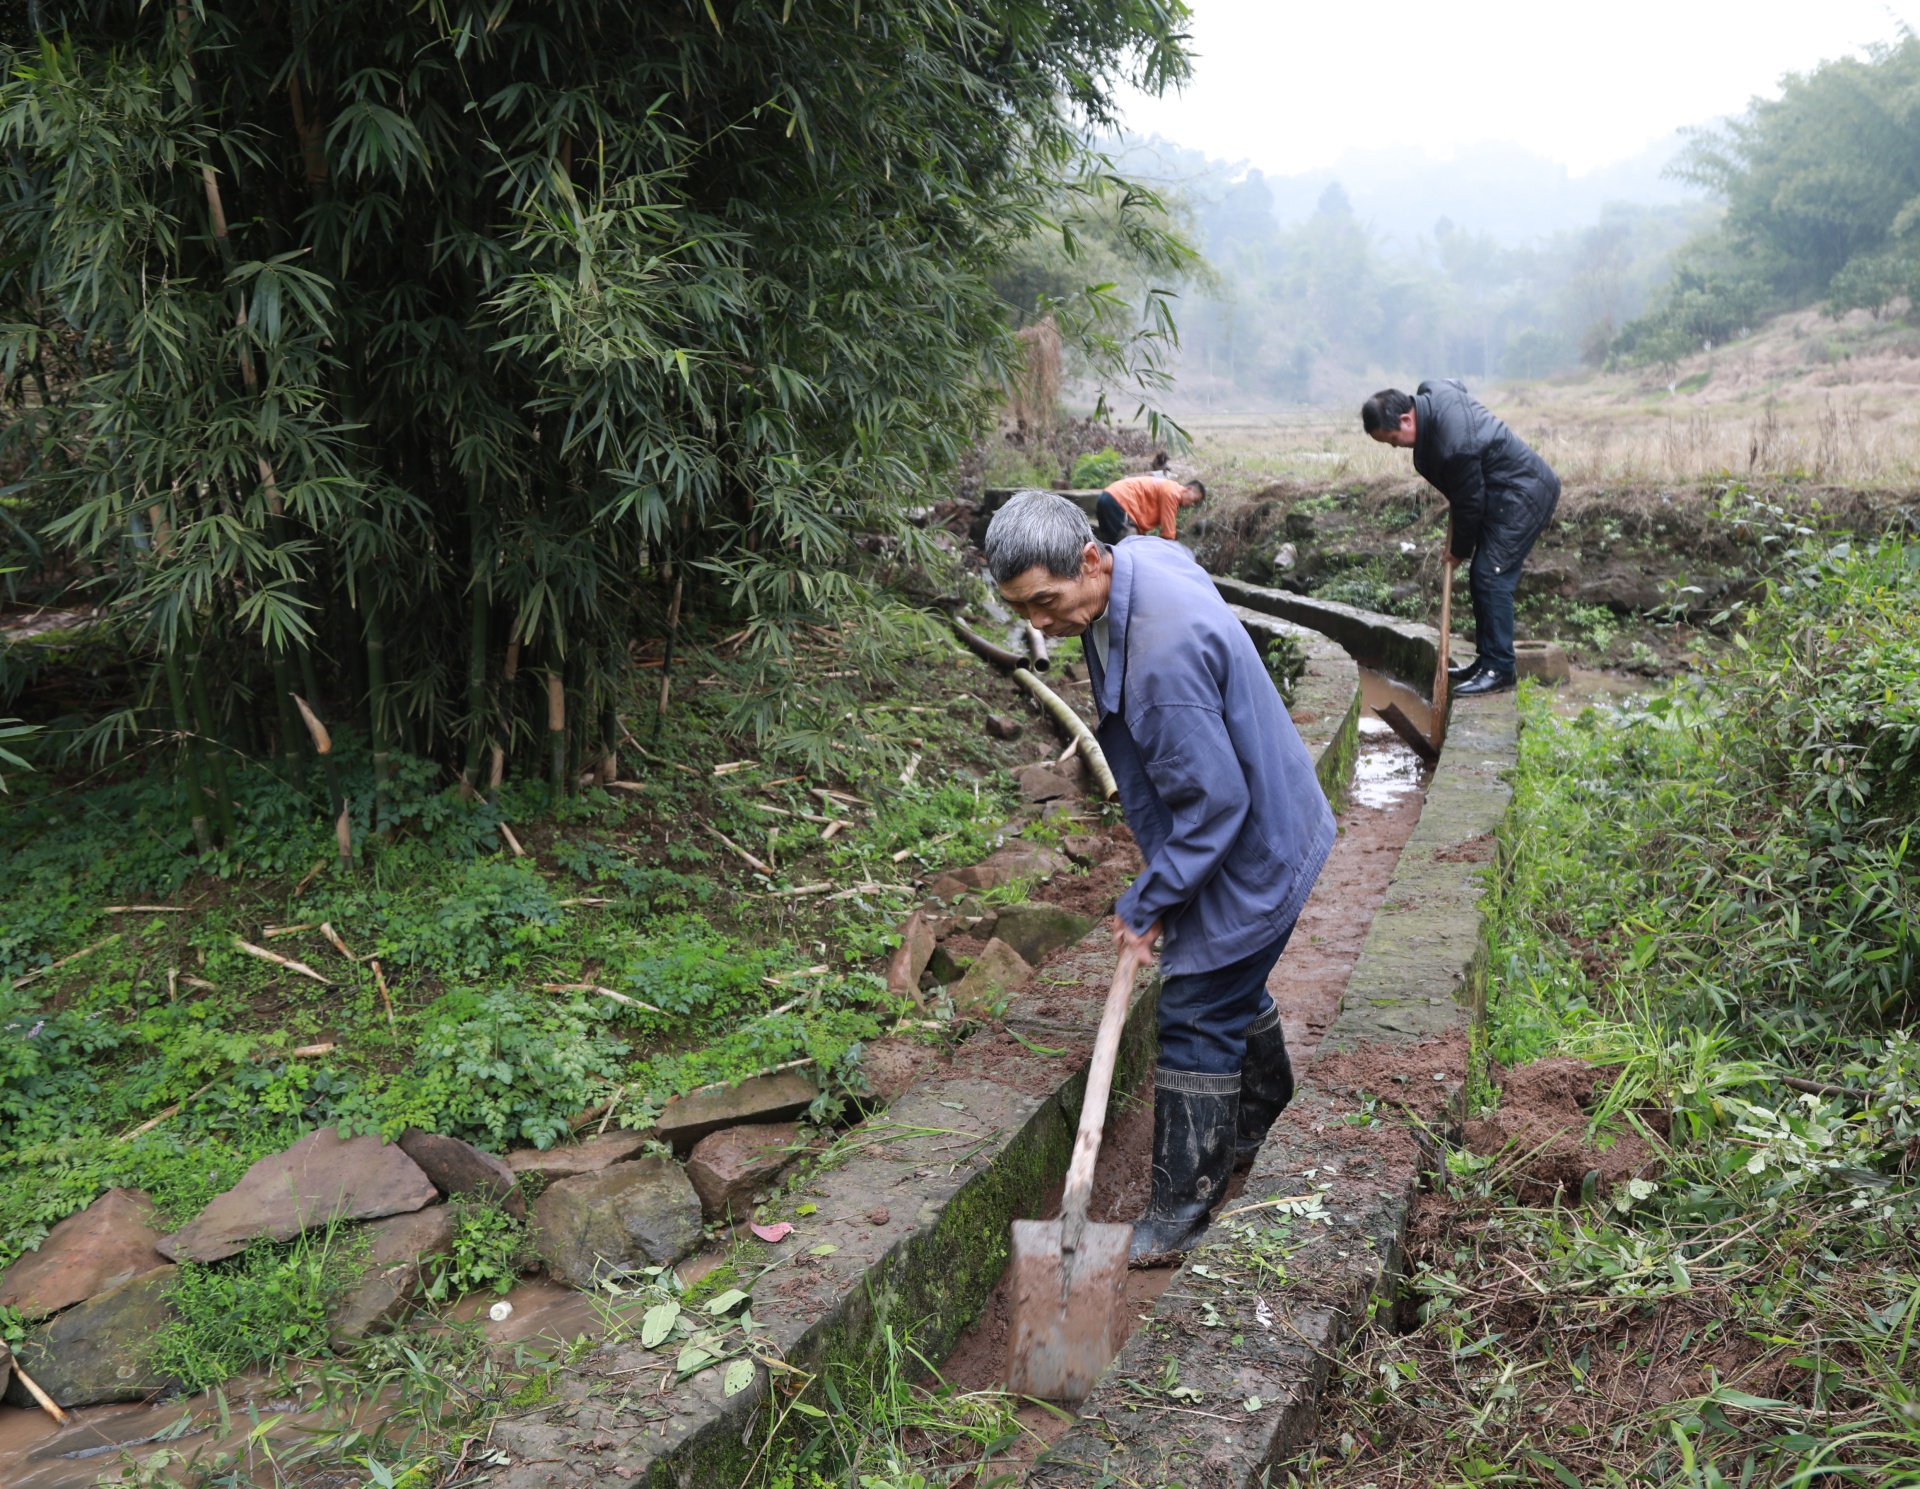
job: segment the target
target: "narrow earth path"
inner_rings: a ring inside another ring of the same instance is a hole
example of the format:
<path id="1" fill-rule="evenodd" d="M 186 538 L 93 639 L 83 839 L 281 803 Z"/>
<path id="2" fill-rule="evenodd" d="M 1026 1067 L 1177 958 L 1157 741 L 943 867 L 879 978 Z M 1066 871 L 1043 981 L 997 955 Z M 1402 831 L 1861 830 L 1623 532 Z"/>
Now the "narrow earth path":
<path id="1" fill-rule="evenodd" d="M 1428 721 L 1425 700 L 1403 685 L 1363 668 L 1361 737 L 1348 806 L 1339 818 L 1339 837 L 1268 986 L 1279 1007 L 1296 1070 L 1303 1070 L 1339 1011 L 1341 998 L 1402 849 L 1419 818 L 1427 773 L 1419 760 L 1371 710 L 1394 701 L 1423 729 Z M 1089 1218 L 1102 1222 L 1132 1221 L 1144 1208 L 1150 1183 L 1153 1087 L 1151 1074 L 1139 1088 L 1116 1099 L 1097 1167 Z M 960 1392 L 996 1389 L 1004 1384 L 1010 1303 L 1004 1274 L 979 1321 L 940 1366 L 941 1379 Z M 1009 1453 L 994 1460 L 996 1472 L 1016 1471 L 1063 1435 L 1070 1422 L 1049 1408 L 1027 1403 L 1017 1413 L 1030 1435 Z M 1175 1276 L 1175 1268 L 1128 1272 L 1127 1328 L 1150 1314 L 1154 1302 Z M 1043 1219 L 1058 1215 L 1059 1185 L 1048 1194 Z M 1237 1174 L 1228 1196 L 1238 1193 L 1243 1177 Z"/>

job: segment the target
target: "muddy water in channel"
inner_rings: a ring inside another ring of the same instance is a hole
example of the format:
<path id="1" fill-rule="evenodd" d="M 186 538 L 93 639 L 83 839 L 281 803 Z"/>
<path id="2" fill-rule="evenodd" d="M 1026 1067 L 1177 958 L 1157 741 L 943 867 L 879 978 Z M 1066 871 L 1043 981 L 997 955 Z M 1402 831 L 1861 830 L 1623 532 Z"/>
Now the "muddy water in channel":
<path id="1" fill-rule="evenodd" d="M 1400 854 L 1421 813 L 1427 768 L 1372 710 L 1393 701 L 1423 730 L 1430 715 L 1425 697 L 1383 675 L 1362 669 L 1363 712 L 1358 753 L 1348 808 L 1339 818 L 1339 836 L 1268 986 L 1279 1008 L 1296 1072 L 1304 1068 L 1338 1014 L 1341 997 Z M 1150 1185 L 1153 1092 L 1151 1076 L 1129 1097 L 1116 1096 L 1098 1164 L 1089 1217 L 1097 1222 L 1132 1221 L 1143 1211 Z M 979 1322 L 941 1366 L 941 1378 L 960 1391 L 992 1389 L 1004 1384 L 1009 1302 L 1004 1274 Z M 1045 1408 L 1028 1405 L 1018 1415 L 1030 1434 L 994 1467 L 999 1472 L 1012 1472 L 1062 1435 L 1069 1424 Z M 1128 1327 L 1151 1314 L 1154 1300 L 1172 1282 L 1174 1268 L 1128 1272 Z M 1043 1218 L 1058 1215 L 1059 1187 L 1050 1192 Z M 1228 1197 L 1238 1192 L 1244 1176 L 1236 1175 Z"/>

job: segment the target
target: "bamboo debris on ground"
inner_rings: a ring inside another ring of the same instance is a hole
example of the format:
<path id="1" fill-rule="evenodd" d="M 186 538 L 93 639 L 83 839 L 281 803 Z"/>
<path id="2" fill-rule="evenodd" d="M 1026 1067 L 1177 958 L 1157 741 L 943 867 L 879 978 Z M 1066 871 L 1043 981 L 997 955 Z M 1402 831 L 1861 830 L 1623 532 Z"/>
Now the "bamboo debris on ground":
<path id="1" fill-rule="evenodd" d="M 771 877 L 775 872 L 774 868 L 749 852 L 710 824 L 702 823 L 703 829 L 720 842 L 756 872 Z"/>
<path id="2" fill-rule="evenodd" d="M 113 905 L 103 907 L 101 913 L 106 914 L 141 913 L 191 913 L 191 907 L 141 904 Z"/>
<path id="3" fill-rule="evenodd" d="M 822 881 L 801 886 L 768 891 L 768 897 L 799 897 L 830 891 L 835 887 L 831 881 Z"/>
<path id="4" fill-rule="evenodd" d="M 380 961 L 375 957 L 370 960 L 370 965 L 375 977 L 376 983 L 382 997 L 391 1030 L 397 1022 L 393 1003 Z"/>
<path id="5" fill-rule="evenodd" d="M 1013 672 L 1015 678 L 1077 742 L 1081 756 L 1093 773 L 1105 801 L 1118 800 L 1117 785 L 1104 755 L 1092 732 L 1077 712 L 1028 669 L 1020 667 Z"/>
<path id="6" fill-rule="evenodd" d="M 216 1077 L 179 1102 L 173 1104 L 116 1138 L 115 1142 L 126 1142 L 153 1129 L 180 1112 L 183 1108 L 211 1090 L 220 1078 Z"/>
<path id="7" fill-rule="evenodd" d="M 598 985 L 586 983 L 570 984 L 540 984 L 542 990 L 557 992 L 590 992 L 649 1013 L 666 1016 L 666 1011 L 656 1006 L 626 994 Z"/>
<path id="8" fill-rule="evenodd" d="M 15 979 L 13 984 L 16 989 L 38 978 L 60 969 L 120 939 L 120 933 L 115 933 L 103 939 L 50 964 L 46 967 L 33 970 Z"/>
<path id="9" fill-rule="evenodd" d="M 499 833 L 516 858 L 522 858 L 527 856 L 526 852 L 508 825 L 503 822 L 497 825 Z"/>
<path id="10" fill-rule="evenodd" d="M 47 1414 L 58 1424 L 64 1427 L 69 1423 L 68 1414 L 24 1371 L 16 1356 L 12 1362 L 12 1374 L 22 1385 Z"/>
<path id="11" fill-rule="evenodd" d="M 695 1088 L 686 1094 L 693 1095 L 707 1091 L 737 1085 L 746 1081 L 815 1064 L 814 1057 L 804 1057 L 768 1067 L 728 1079 L 711 1082 Z"/>
<path id="12" fill-rule="evenodd" d="M 332 981 L 305 964 L 246 941 L 235 935 L 231 940 L 235 949 L 261 960 L 275 964 L 326 986 L 333 986 Z"/>

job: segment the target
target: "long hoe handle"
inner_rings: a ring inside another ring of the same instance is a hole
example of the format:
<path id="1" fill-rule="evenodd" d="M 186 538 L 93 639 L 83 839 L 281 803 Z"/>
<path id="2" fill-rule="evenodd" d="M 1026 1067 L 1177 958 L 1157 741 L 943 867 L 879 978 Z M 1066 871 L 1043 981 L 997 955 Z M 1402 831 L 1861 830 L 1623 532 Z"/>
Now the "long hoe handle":
<path id="1" fill-rule="evenodd" d="M 1135 974 L 1142 960 L 1134 951 L 1122 951 L 1096 1037 L 1078 1129 L 1062 1197 L 1062 1251 L 1067 1257 L 1078 1250 L 1087 1220 L 1087 1212 L 1103 1130 L 1119 1043 L 1125 1026 Z"/>

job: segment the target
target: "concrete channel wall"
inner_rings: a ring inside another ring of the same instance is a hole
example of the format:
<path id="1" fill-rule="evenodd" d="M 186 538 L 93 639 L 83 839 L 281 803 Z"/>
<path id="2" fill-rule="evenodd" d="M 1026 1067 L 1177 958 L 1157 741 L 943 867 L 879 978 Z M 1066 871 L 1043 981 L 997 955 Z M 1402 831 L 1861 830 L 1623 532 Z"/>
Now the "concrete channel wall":
<path id="1" fill-rule="evenodd" d="M 1047 959 L 1027 989 L 1012 999 L 1001 1028 L 988 1027 L 963 1042 L 950 1069 L 922 1083 L 842 1139 L 843 1160 L 820 1171 L 804 1197 L 818 1208 L 784 1241 L 763 1251 L 776 1268 L 742 1280 L 762 1342 L 802 1372 L 873 1359 L 883 1327 L 912 1331 L 914 1346 L 930 1359 L 940 1359 L 979 1316 L 1008 1257 L 1011 1219 L 1037 1214 L 1045 1194 L 1064 1175 L 1084 1091 L 1087 1060 L 1115 963 L 1106 927 Z M 487 1481 L 504 1489 L 533 1489 L 601 1482 L 720 1489 L 747 1481 L 766 1438 L 770 1374 L 759 1367 L 749 1388 L 727 1398 L 718 1365 L 671 1385 L 677 1339 L 652 1352 L 640 1346 L 637 1314 L 552 1374 L 548 1397 L 497 1424 L 490 1442 L 511 1460 Z M 1308 665 L 1292 708 L 1330 794 L 1344 790 L 1354 759 L 1360 698 L 1357 666 L 1338 647 L 1308 636 Z M 1133 1090 L 1154 1060 L 1157 977 L 1149 972 L 1138 980 L 1114 1082 L 1117 1091 Z"/>
<path id="2" fill-rule="evenodd" d="M 1048 1489 L 1152 1489 L 1171 1484 L 1247 1489 L 1285 1481 L 1278 1465 L 1313 1440 L 1320 1401 L 1347 1340 L 1382 1306 L 1393 1306 L 1404 1271 L 1409 1217 L 1434 1153 L 1433 1134 L 1458 1124 L 1470 1036 L 1484 1014 L 1487 922 L 1482 902 L 1507 862 L 1499 835 L 1510 804 L 1519 725 L 1512 693 L 1454 703 L 1445 750 L 1329 1031 L 1293 1102 L 1264 1144 L 1241 1196 L 1227 1206 L 1085 1403 L 1074 1426 L 1030 1471 L 1026 1483 Z M 1387 617 L 1221 579 L 1220 592 L 1245 610 L 1313 625 L 1319 620 L 1361 659 L 1410 679 L 1431 677 L 1437 633 Z"/>

